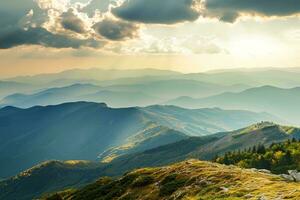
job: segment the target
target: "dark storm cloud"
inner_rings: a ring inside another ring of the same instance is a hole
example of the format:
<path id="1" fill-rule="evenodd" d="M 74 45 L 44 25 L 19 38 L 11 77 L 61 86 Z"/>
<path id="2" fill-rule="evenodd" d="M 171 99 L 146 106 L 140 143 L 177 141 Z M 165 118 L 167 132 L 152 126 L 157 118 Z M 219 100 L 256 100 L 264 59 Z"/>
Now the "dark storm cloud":
<path id="1" fill-rule="evenodd" d="M 218 17 L 220 20 L 230 22 L 235 21 L 239 16 L 244 14 L 255 15 L 259 15 L 267 17 L 271 17 L 275 16 L 279 17 L 290 16 L 300 13 L 300 0 L 206 0 L 205 5 L 206 11 L 209 15 Z"/>
<path id="2" fill-rule="evenodd" d="M 199 17 L 199 13 L 194 9 L 195 4 L 200 1 L 194 0 L 136 0 L 127 0 L 119 7 L 112 9 L 113 14 L 120 18 L 131 21 L 135 21 L 144 23 L 165 24 L 172 24 L 180 22 L 189 21 L 194 21 Z"/>
<path id="3" fill-rule="evenodd" d="M 37 3 L 33 0 L 22 0 L 21 2 L 18 0 L 12 0 L 10 1 L 0 1 L 0 23 L 1 27 L 0 32 L 0 49 L 5 49 L 14 47 L 22 45 L 39 45 L 47 47 L 62 48 L 79 48 L 84 46 L 96 48 L 101 46 L 103 43 L 92 38 L 86 39 L 81 39 L 73 38 L 72 36 L 53 33 L 49 31 L 42 27 L 36 25 L 41 24 L 48 18 L 47 12 L 38 7 Z M 64 28 L 80 33 L 84 31 L 84 25 L 82 21 L 70 11 L 61 15 L 62 19 L 61 23 Z M 24 20 L 26 16 L 31 10 L 35 18 L 35 22 L 36 26 L 32 27 L 29 25 L 24 26 Z"/>
<path id="4" fill-rule="evenodd" d="M 131 39 L 137 37 L 139 27 L 136 25 L 132 23 L 120 21 L 117 21 L 109 19 L 106 19 L 94 25 L 94 27 L 93 27 L 97 33 L 106 38 L 110 40 L 117 40 L 115 41 L 122 40 Z"/>
<path id="5" fill-rule="evenodd" d="M 91 47 L 95 48 L 100 46 L 99 42 L 92 39 L 81 40 L 62 35 L 54 34 L 50 32 L 43 28 L 32 28 L 25 30 L 19 28 L 15 29 L 3 31 L 0 32 L 0 49 L 6 49 L 22 45 L 41 45 L 46 47 L 65 48 L 79 48 L 83 46 Z"/>
<path id="6" fill-rule="evenodd" d="M 84 23 L 79 17 L 74 14 L 72 9 L 69 10 L 69 11 L 62 14 L 61 17 L 61 24 L 65 29 L 70 30 L 74 32 L 80 33 L 84 33 L 85 31 L 85 27 Z"/>

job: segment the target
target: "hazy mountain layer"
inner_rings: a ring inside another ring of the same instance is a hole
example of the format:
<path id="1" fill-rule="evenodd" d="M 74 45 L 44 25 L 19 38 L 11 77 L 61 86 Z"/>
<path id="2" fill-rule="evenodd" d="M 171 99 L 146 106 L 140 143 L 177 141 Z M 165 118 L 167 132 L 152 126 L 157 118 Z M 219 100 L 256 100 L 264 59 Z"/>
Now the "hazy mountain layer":
<path id="1" fill-rule="evenodd" d="M 78 84 L 79 80 L 86 81 L 91 80 L 104 81 L 117 79 L 124 78 L 131 78 L 147 76 L 174 76 L 179 75 L 182 73 L 172 71 L 164 70 L 151 69 L 129 70 L 106 70 L 95 68 L 89 69 L 76 69 L 64 71 L 59 73 L 45 74 L 38 75 L 32 76 L 27 76 L 12 78 L 8 80 L 15 81 L 24 83 L 39 84 L 44 84 L 53 83 L 57 80 L 76 80 Z"/>
<path id="2" fill-rule="evenodd" d="M 164 102 L 164 101 L 184 95 L 195 97 L 205 97 L 226 92 L 241 91 L 249 87 L 241 85 L 229 86 L 224 86 L 196 81 L 182 80 L 163 80 L 165 81 L 144 82 L 139 84 L 123 85 L 114 85 L 103 87 L 91 84 L 76 84 L 64 87 L 46 89 L 33 94 L 22 94 L 18 93 L 6 96 L 3 100 L 0 101 L 0 104 L 26 108 L 38 105 L 52 105 L 62 103 L 77 101 L 81 101 L 104 102 L 113 107 L 119 107 L 142 106 L 152 105 Z"/>
<path id="3" fill-rule="evenodd" d="M 225 93 L 223 94 L 200 99 L 195 99 L 188 97 L 184 97 L 180 98 L 167 102 L 167 104 L 175 105 L 190 108 L 213 107 L 220 107 L 224 109 L 239 109 L 255 111 L 260 112 L 266 112 L 271 113 L 294 124 L 299 125 L 300 118 L 299 114 L 300 110 L 300 88 L 285 89 L 268 86 L 264 86 L 262 87 L 249 89 L 239 93 Z"/>
<path id="4" fill-rule="evenodd" d="M 296 87 L 300 85 L 299 74 L 299 70 L 294 70 L 282 68 L 276 69 L 248 70 L 240 70 L 240 69 L 220 71 L 213 71 L 205 73 L 199 73 L 183 74 L 172 71 L 151 69 L 131 70 L 103 70 L 94 68 L 94 69 L 83 70 L 81 69 L 70 70 L 58 73 L 37 75 L 33 76 L 17 77 L 8 80 L 22 83 L 39 84 L 46 84 L 54 86 L 64 86 L 76 83 L 94 83 L 98 81 L 105 81 L 101 83 L 103 84 L 107 83 L 108 85 L 119 84 L 136 84 L 142 82 L 155 80 L 156 81 L 162 80 L 183 79 L 200 81 L 220 85 L 243 85 L 256 86 L 271 85 L 279 87 Z"/>
<path id="5" fill-rule="evenodd" d="M 112 106 L 118 107 L 122 106 L 127 107 L 129 102 L 133 100 L 130 96 L 135 96 L 139 101 L 132 102 L 131 106 L 143 106 L 167 101 L 182 96 L 197 98 L 201 98 L 219 94 L 226 92 L 238 92 L 253 87 L 268 85 L 285 88 L 296 87 L 300 86 L 299 74 L 298 70 L 278 69 L 250 70 L 246 71 L 240 70 L 217 71 L 213 72 L 188 74 L 182 74 L 177 72 L 151 69 L 135 70 L 108 70 L 94 69 L 82 70 L 79 69 L 75 70 L 70 70 L 59 73 L 13 78 L 0 83 L 0 98 L 11 95 L 19 94 L 15 96 L 11 96 L 6 99 L 21 105 L 24 97 L 25 99 L 24 105 L 33 106 L 39 104 L 43 105 L 52 104 L 55 95 L 50 96 L 49 102 L 43 98 L 35 91 L 42 91 L 50 88 L 61 87 L 66 87 L 75 84 L 87 84 L 100 85 L 98 92 L 103 91 L 116 92 L 113 94 L 108 94 L 97 96 L 92 96 L 95 101 L 105 101 L 114 100 L 117 102 L 105 102 Z M 78 101 L 83 100 L 91 100 L 89 99 L 78 98 L 82 95 L 72 95 L 68 98 L 63 99 L 58 96 L 55 102 L 60 103 L 66 102 L 69 99 Z M 29 100 L 30 96 L 19 96 L 21 93 L 31 94 L 38 97 Z M 115 100 L 117 97 L 124 98 L 129 98 L 129 100 L 124 102 Z M 30 103 L 31 100 L 37 104 Z M 8 105 L 16 105 L 11 103 Z"/>
<path id="6" fill-rule="evenodd" d="M 5 97 L 0 103 L 5 106 L 13 106 L 25 108 L 31 107 L 39 105 L 41 106 L 61 104 L 62 103 L 81 101 L 100 102 L 105 102 L 111 106 L 116 107 L 121 107 L 140 106 L 151 105 L 163 101 L 157 97 L 151 96 L 141 92 L 129 91 L 111 91 L 99 86 L 88 84 L 76 84 L 70 86 L 59 88 L 55 88 L 47 89 L 43 91 L 33 94 L 29 95 L 19 94 L 15 94 Z"/>

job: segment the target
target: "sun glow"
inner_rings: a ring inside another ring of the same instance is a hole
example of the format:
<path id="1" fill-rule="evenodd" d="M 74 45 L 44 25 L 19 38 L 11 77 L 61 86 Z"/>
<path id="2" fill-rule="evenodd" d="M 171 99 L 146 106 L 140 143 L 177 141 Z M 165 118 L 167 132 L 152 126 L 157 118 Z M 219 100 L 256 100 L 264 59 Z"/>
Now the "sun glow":
<path id="1" fill-rule="evenodd" d="M 255 57 L 267 56 L 271 56 L 277 53 L 279 49 L 277 42 L 273 39 L 269 37 L 259 36 L 239 36 L 241 37 L 233 38 L 229 43 L 229 49 L 230 53 L 236 56 L 244 58 Z"/>

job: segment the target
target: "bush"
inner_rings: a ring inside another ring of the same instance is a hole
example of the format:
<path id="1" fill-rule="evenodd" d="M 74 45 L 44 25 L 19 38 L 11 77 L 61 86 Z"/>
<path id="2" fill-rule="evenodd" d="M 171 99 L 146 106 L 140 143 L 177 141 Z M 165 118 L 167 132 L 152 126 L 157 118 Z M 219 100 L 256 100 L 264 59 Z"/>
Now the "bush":
<path id="1" fill-rule="evenodd" d="M 153 183 L 154 181 L 154 180 L 153 176 L 147 175 L 143 175 L 139 177 L 133 182 L 132 186 L 135 187 L 143 187 Z"/>
<path id="2" fill-rule="evenodd" d="M 176 174 L 172 174 L 174 175 L 167 176 L 161 183 L 160 192 L 160 196 L 165 196 L 170 195 L 177 190 L 185 185 L 185 184 L 188 180 L 187 179 L 178 177 Z"/>

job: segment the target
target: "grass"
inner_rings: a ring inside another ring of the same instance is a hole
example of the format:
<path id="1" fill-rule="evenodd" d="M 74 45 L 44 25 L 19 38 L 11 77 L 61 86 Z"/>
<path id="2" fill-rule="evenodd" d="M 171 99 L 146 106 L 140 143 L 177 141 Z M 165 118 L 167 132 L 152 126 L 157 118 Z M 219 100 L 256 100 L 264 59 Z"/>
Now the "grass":
<path id="1" fill-rule="evenodd" d="M 232 200 L 245 199 L 256 200 L 261 198 L 272 199 L 287 199 L 296 200 L 300 199 L 300 183 L 286 182 L 278 176 L 232 166 L 226 166 L 214 163 L 200 161 L 194 160 L 190 160 L 173 165 L 159 168 L 140 169 L 126 174 L 118 180 L 109 180 L 111 179 L 100 180 L 93 184 L 81 189 L 67 193 L 57 193 L 55 197 L 64 200 L 83 200 L 87 199 L 92 200 L 94 199 L 129 200 L 139 199 L 144 200 L 169 199 L 202 200 Z M 47 200 L 54 200 L 48 197 Z"/>

